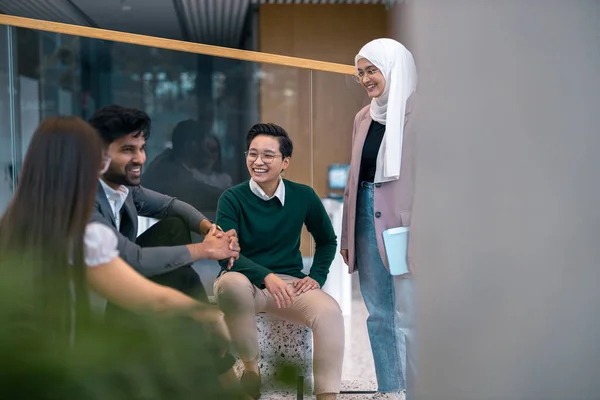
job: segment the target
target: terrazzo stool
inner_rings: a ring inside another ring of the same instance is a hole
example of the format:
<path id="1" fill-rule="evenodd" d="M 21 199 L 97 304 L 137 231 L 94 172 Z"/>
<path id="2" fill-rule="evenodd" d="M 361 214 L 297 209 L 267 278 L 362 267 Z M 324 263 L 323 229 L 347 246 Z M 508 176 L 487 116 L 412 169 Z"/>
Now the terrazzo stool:
<path id="1" fill-rule="evenodd" d="M 257 317 L 257 324 L 260 354 L 259 359 L 259 365 L 262 381 L 261 390 L 275 389 L 281 381 L 282 365 L 287 364 L 299 368 L 299 375 L 296 382 L 297 398 L 300 399 L 304 398 L 304 393 L 312 394 L 313 389 L 312 352 L 312 331 L 307 327 L 284 321 L 276 317 L 261 312 Z M 243 369 L 243 363 L 238 359 L 235 366 L 236 373 L 241 376 Z"/>

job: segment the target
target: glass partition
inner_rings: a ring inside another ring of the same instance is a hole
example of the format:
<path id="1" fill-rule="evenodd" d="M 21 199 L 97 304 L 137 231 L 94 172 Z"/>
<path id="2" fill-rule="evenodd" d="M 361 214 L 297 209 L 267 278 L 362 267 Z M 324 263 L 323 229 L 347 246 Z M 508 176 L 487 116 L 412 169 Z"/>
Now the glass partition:
<path id="1" fill-rule="evenodd" d="M 10 73 L 9 66 L 10 60 L 8 56 L 9 51 L 8 30 L 4 27 L 0 27 L 0 51 L 2 55 L 0 59 L 0 92 L 0 166 L 1 170 L 0 191 L 0 212 L 2 212 L 9 203 L 14 188 L 13 181 L 14 163 L 12 151 L 13 144 L 11 139 L 13 133 L 11 127 L 11 102 Z"/>
<path id="2" fill-rule="evenodd" d="M 204 132 L 197 132 L 206 142 L 203 164 L 197 166 L 202 172 L 195 175 L 197 179 L 205 180 L 206 190 L 198 192 L 194 198 L 180 194 L 209 214 L 214 213 L 218 192 L 248 178 L 243 157 L 246 133 L 251 125 L 262 120 L 280 124 L 288 130 L 296 146 L 302 151 L 310 149 L 310 70 L 188 53 L 12 27 L 17 48 L 9 55 L 7 45 L 7 28 L 3 27 L 0 43 L 0 84 L 8 88 L 8 62 L 14 60 L 17 102 L 15 113 L 21 124 L 12 133 L 8 125 L 9 118 L 2 118 L 2 163 L 10 162 L 11 136 L 21 144 L 17 162 L 22 158 L 34 129 L 42 119 L 55 115 L 77 115 L 87 120 L 96 109 L 109 104 L 118 104 L 143 110 L 152 118 L 152 133 L 147 145 L 146 173 L 152 169 L 153 163 L 173 149 L 171 134 L 177 123 L 190 119 L 200 122 Z M 299 157 L 288 173 L 290 178 L 311 185 L 310 158 Z M 8 112 L 9 92 L 3 91 L 2 103 L 1 112 Z M 164 183 L 144 181 L 145 186 L 160 186 Z"/>
<path id="3" fill-rule="evenodd" d="M 2 185 L 0 189 L 0 214 L 4 210 L 10 199 L 21 162 L 34 129 L 43 118 L 56 115 L 73 115 L 88 119 L 96 109 L 113 103 L 146 111 L 152 119 L 152 132 L 147 144 L 147 159 L 142 179 L 143 185 L 190 203 L 211 218 L 215 216 L 218 198 L 224 190 L 249 178 L 243 156 L 246 146 L 245 137 L 249 127 L 258 122 L 274 122 L 286 128 L 294 143 L 294 156 L 285 178 L 312 186 L 321 197 L 341 195 L 341 189 L 329 185 L 329 169 L 332 165 L 349 163 L 353 117 L 367 101 L 363 91 L 348 74 L 329 72 L 158 48 L 2 25 L 0 31 L 0 86 L 6 89 L 0 93 L 0 164 L 2 168 Z M 193 136 L 202 143 L 196 156 L 184 159 L 179 150 L 188 143 L 172 143 L 172 133 L 178 123 L 190 119 L 198 121 L 201 128 Z M 305 231 L 302 240 L 302 253 L 309 260 L 315 246 Z M 201 274 L 217 274 L 218 266 L 200 268 Z M 210 275 L 204 282 L 213 282 Z"/>

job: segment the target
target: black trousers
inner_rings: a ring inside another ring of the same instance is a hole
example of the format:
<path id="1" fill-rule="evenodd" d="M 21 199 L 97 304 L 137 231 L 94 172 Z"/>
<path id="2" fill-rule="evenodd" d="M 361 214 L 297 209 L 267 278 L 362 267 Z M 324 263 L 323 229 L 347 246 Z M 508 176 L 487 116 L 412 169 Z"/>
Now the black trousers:
<path id="1" fill-rule="evenodd" d="M 188 245 L 192 243 L 189 228 L 185 222 L 178 218 L 173 217 L 161 220 L 147 230 L 135 240 L 140 247 L 152 247 L 171 246 Z M 187 265 L 176 269 L 167 273 L 147 278 L 157 283 L 176 289 L 202 302 L 208 303 L 208 298 L 206 292 L 198 274 L 194 271 L 191 265 Z"/>
<path id="2" fill-rule="evenodd" d="M 186 224 L 180 218 L 167 218 L 158 222 L 147 230 L 135 240 L 140 247 L 153 247 L 187 245 L 191 243 L 191 234 Z M 198 274 L 194 271 L 191 265 L 187 265 L 176 269 L 167 273 L 147 278 L 159 284 L 173 288 L 202 302 L 208 303 L 208 298 L 206 292 Z M 132 317 L 133 313 L 127 311 L 116 305 L 109 303 L 106 308 L 105 315 L 105 321 L 108 323 L 125 323 Z"/>

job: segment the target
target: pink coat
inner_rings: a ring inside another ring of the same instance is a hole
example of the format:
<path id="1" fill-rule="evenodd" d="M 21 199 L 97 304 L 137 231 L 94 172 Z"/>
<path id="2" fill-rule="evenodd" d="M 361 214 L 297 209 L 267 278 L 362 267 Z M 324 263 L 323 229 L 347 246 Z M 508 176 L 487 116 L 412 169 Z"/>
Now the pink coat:
<path id="1" fill-rule="evenodd" d="M 414 157 L 416 141 L 416 133 L 414 129 L 414 114 L 412 115 L 416 95 L 412 94 L 407 103 L 403 141 L 401 173 L 398 180 L 375 184 L 374 196 L 374 213 L 379 213 L 375 220 L 376 233 L 379 251 L 385 266 L 389 269 L 388 263 L 384 247 L 382 234 L 384 230 L 400 226 L 410 226 L 414 189 Z M 344 195 L 344 202 L 341 241 L 341 249 L 348 249 L 349 273 L 356 272 L 355 233 L 355 225 L 360 166 L 363 147 L 372 119 L 370 115 L 370 106 L 366 106 L 355 116 L 350 171 Z M 409 247 L 409 262 L 410 260 L 410 251 Z"/>

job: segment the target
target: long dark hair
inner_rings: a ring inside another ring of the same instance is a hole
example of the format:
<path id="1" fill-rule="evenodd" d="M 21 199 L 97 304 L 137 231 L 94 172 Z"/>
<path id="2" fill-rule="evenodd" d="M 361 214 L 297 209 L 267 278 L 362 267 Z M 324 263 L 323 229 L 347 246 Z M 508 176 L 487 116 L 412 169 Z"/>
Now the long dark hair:
<path id="1" fill-rule="evenodd" d="M 46 333 L 70 340 L 76 313 L 78 324 L 90 316 L 84 257 L 83 236 L 93 208 L 102 160 L 103 143 L 98 133 L 87 122 L 75 117 L 51 117 L 42 122 L 33 135 L 23 165 L 14 197 L 0 221 L 0 266 L 3 270 L 3 282 L 19 276 L 19 297 L 28 304 L 27 312 L 33 313 L 37 323 L 43 323 Z"/>

